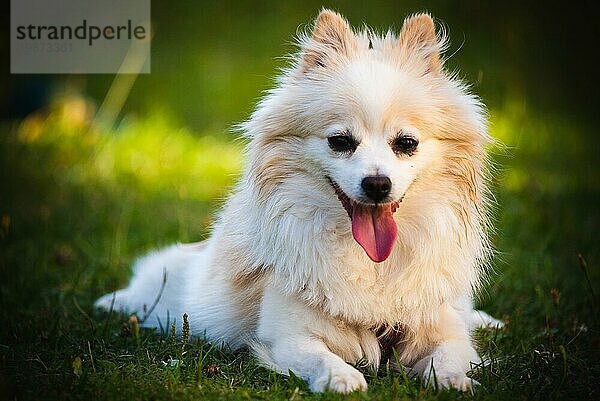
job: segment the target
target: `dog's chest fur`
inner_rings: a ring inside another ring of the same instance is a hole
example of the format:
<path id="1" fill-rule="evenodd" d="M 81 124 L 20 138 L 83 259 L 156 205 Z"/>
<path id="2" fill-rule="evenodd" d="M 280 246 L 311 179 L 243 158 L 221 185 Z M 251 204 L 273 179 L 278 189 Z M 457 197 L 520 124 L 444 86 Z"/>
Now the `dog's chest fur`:
<path id="1" fill-rule="evenodd" d="M 224 231 L 221 237 L 232 241 L 222 241 L 224 253 L 243 259 L 231 260 L 231 266 L 236 266 L 236 274 L 244 275 L 255 271 L 257 265 L 268 276 L 265 282 L 274 286 L 287 295 L 299 298 L 309 306 L 314 307 L 331 316 L 364 327 L 393 326 L 399 323 L 410 326 L 433 320 L 435 307 L 469 289 L 464 265 L 458 266 L 453 258 L 446 256 L 444 252 L 455 253 L 455 249 L 445 243 L 443 239 L 425 238 L 421 239 L 434 242 L 427 257 L 418 256 L 412 247 L 416 241 L 414 236 L 406 239 L 410 234 L 401 231 L 399 240 L 391 256 L 383 263 L 373 263 L 352 238 L 347 217 L 342 213 L 333 213 L 329 208 L 309 207 L 285 198 L 278 200 L 275 194 L 262 209 L 268 209 L 272 215 L 266 217 L 263 210 L 256 209 L 248 214 L 243 208 L 245 191 L 230 200 L 226 213 L 244 217 L 237 226 L 222 227 Z M 253 236 L 241 232 L 249 227 L 261 227 Z M 444 224 L 443 218 L 438 218 L 439 224 Z"/>

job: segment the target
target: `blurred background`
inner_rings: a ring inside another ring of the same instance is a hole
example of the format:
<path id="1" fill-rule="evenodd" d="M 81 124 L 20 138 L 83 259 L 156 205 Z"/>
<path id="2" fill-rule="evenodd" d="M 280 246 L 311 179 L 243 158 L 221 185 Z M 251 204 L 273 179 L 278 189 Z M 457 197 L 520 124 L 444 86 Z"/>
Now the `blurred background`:
<path id="1" fill-rule="evenodd" d="M 508 101 L 525 101 L 529 107 L 545 110 L 559 109 L 564 114 L 591 117 L 599 96 L 597 88 L 591 84 L 594 65 L 592 58 L 594 38 L 597 31 L 591 22 L 592 8 L 584 2 L 573 4 L 546 2 L 542 8 L 538 3 L 508 0 L 500 4 L 480 1 L 451 2 L 441 1 L 385 1 L 369 4 L 358 1 L 267 1 L 245 2 L 225 1 L 203 1 L 201 5 L 191 1 L 152 2 L 152 20 L 155 37 L 152 46 L 152 73 L 138 77 L 122 110 L 122 116 L 131 113 L 146 115 L 160 113 L 169 115 L 173 122 L 200 131 L 223 132 L 234 122 L 242 120 L 248 115 L 261 91 L 272 86 L 271 78 L 284 63 L 282 56 L 296 50 L 291 44 L 295 33 L 308 27 L 322 5 L 342 12 L 356 28 L 365 23 L 381 31 L 391 28 L 398 30 L 406 14 L 427 10 L 447 27 L 452 40 L 450 70 L 460 66 L 461 76 L 476 84 L 475 88 L 493 110 L 503 106 Z M 48 104 L 52 97 L 67 86 L 88 96 L 98 105 L 104 98 L 114 77 L 106 75 L 86 76 L 23 76 L 7 74 L 8 62 L 3 65 L 1 98 L 2 116 L 6 118 L 22 117 Z M 2 44 L 4 56 L 8 56 L 8 38 L 4 35 Z M 9 13 L 5 5 L 4 26 L 9 26 Z"/>
<path id="2" fill-rule="evenodd" d="M 248 117 L 263 91 L 272 87 L 279 68 L 286 65 L 285 55 L 295 51 L 294 34 L 308 28 L 321 7 L 330 7 L 346 16 L 355 28 L 366 24 L 380 31 L 399 29 L 406 14 L 428 10 L 448 31 L 451 41 L 447 68 L 468 82 L 489 108 L 490 131 L 500 143 L 490 149 L 495 173 L 491 184 L 496 198 L 494 243 L 498 250 L 493 278 L 480 299 L 480 304 L 499 317 L 523 323 L 532 346 L 556 347 L 558 336 L 589 353 L 598 353 L 597 307 L 600 213 L 600 150 L 597 125 L 600 93 L 594 56 L 598 34 L 592 2 L 461 1 L 255 1 L 152 1 L 153 39 L 150 74 L 135 76 L 95 75 L 9 75 L 9 35 L 0 37 L 1 64 L 0 85 L 0 313 L 3 322 L 0 339 L 14 348 L 10 357 L 1 346 L 4 364 L 17 370 L 18 383 L 26 382 L 39 363 L 17 363 L 21 340 L 44 341 L 31 333 L 52 333 L 49 322 L 73 309 L 73 298 L 87 311 L 96 296 L 126 284 L 132 259 L 145 250 L 176 241 L 195 241 L 205 238 L 215 211 L 243 166 L 242 145 L 229 128 Z M 8 4 L 4 2 L 2 16 L 4 29 L 10 26 Z"/>

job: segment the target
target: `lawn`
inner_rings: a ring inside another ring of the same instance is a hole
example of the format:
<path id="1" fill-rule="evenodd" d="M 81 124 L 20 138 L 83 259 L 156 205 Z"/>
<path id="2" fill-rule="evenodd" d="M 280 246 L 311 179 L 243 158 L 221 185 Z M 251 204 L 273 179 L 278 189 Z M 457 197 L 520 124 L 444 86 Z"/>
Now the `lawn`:
<path id="1" fill-rule="evenodd" d="M 451 60 L 451 65 L 466 65 L 464 76 L 477 83 L 476 89 L 490 106 L 490 130 L 499 143 L 489 149 L 495 170 L 490 184 L 496 197 L 493 271 L 477 305 L 507 322 L 505 329 L 476 332 L 479 350 L 489 363 L 471 373 L 482 384 L 473 395 L 426 386 L 384 366 L 377 372 L 362 367 L 370 387 L 368 392 L 345 395 L 310 393 L 302 379 L 275 374 L 257 365 L 249 354 L 211 347 L 197 339 L 175 338 L 168 326 L 159 333 L 138 328 L 128 315 L 94 311 L 93 302 L 98 296 L 127 284 L 133 259 L 148 250 L 177 241 L 184 242 L 206 239 L 213 216 L 244 165 L 243 144 L 223 128 L 245 117 L 281 60 L 274 60 L 298 24 L 314 12 L 302 9 L 301 17 L 287 16 L 267 34 L 250 44 L 258 53 L 248 55 L 245 36 L 238 47 L 222 42 L 202 45 L 202 72 L 189 82 L 166 82 L 168 57 L 156 57 L 156 74 L 140 78 L 118 122 L 103 130 L 88 124 L 107 77 L 90 80 L 87 89 L 59 97 L 24 118 L 5 118 L 0 126 L 0 399 L 60 400 L 218 400 L 222 399 L 317 400 L 450 400 L 454 399 L 499 400 L 600 399 L 599 251 L 600 157 L 596 128 L 584 114 L 591 105 L 562 105 L 547 87 L 542 99 L 532 94 L 536 85 L 519 81 L 536 75 L 526 72 L 512 80 L 520 66 L 504 60 L 496 67 L 484 39 L 494 39 L 489 31 Z M 384 8 L 370 16 L 384 27 L 389 22 Z M 228 51 L 236 54 L 230 71 L 220 71 Z M 183 76 L 192 76 L 193 61 L 182 60 Z M 165 103 L 146 101 L 149 94 L 163 92 Z M 253 25 L 247 18 L 240 23 L 237 33 L 248 31 Z M 174 41 L 173 36 L 157 37 L 157 47 Z M 213 81 L 202 77 L 214 69 L 221 72 Z M 277 19 L 267 12 L 257 25 Z M 356 6 L 351 15 L 371 12 Z M 193 113 L 189 104 L 198 103 L 199 115 Z M 201 28 L 219 30 L 208 21 Z M 212 9 L 205 9 L 202 18 L 207 21 Z M 194 98 L 187 87 L 200 89 Z M 185 42 L 185 52 L 192 48 L 192 42 Z"/>

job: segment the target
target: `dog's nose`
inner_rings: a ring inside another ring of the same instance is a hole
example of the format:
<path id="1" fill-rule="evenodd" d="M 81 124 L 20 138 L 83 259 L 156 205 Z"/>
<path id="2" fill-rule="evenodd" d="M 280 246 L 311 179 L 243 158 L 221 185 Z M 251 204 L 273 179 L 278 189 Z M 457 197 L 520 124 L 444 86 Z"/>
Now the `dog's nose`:
<path id="1" fill-rule="evenodd" d="M 375 202 L 379 202 L 386 198 L 390 194 L 392 183 L 390 179 L 386 176 L 376 175 L 378 176 L 368 176 L 364 178 L 361 183 L 361 186 L 364 192 L 367 197 Z"/>

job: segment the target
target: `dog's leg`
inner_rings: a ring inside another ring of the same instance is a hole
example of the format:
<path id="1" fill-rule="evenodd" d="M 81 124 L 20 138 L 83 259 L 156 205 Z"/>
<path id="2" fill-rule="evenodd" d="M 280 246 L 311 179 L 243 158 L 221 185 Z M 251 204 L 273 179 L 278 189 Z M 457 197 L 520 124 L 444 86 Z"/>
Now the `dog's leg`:
<path id="1" fill-rule="evenodd" d="M 263 298 L 257 332 L 259 344 L 254 346 L 257 355 L 261 362 L 283 374 L 287 374 L 291 371 L 296 375 L 308 381 L 311 391 L 320 392 L 327 390 L 343 393 L 348 393 L 358 389 L 365 390 L 367 385 L 363 374 L 347 363 L 339 356 L 330 351 L 326 343 L 327 330 L 333 330 L 326 317 L 305 306 L 300 302 L 282 295 L 273 289 L 267 289 Z"/>
<path id="2" fill-rule="evenodd" d="M 427 381 L 436 381 L 438 385 L 444 388 L 456 388 L 462 391 L 470 390 L 477 382 L 467 377 L 466 373 L 472 369 L 472 365 L 482 363 L 473 345 L 470 334 L 470 321 L 472 310 L 460 310 L 446 303 L 440 307 L 438 322 L 433 325 L 425 325 L 415 331 L 399 349 L 401 360 L 418 360 L 410 368 L 411 375 L 420 375 Z M 415 358 L 415 354 L 424 352 L 422 350 L 427 350 L 424 357 Z"/>
<path id="3" fill-rule="evenodd" d="M 472 328 L 500 328 L 504 327 L 504 322 L 493 317 L 487 313 L 481 310 L 473 310 L 471 313 L 471 324 Z"/>

